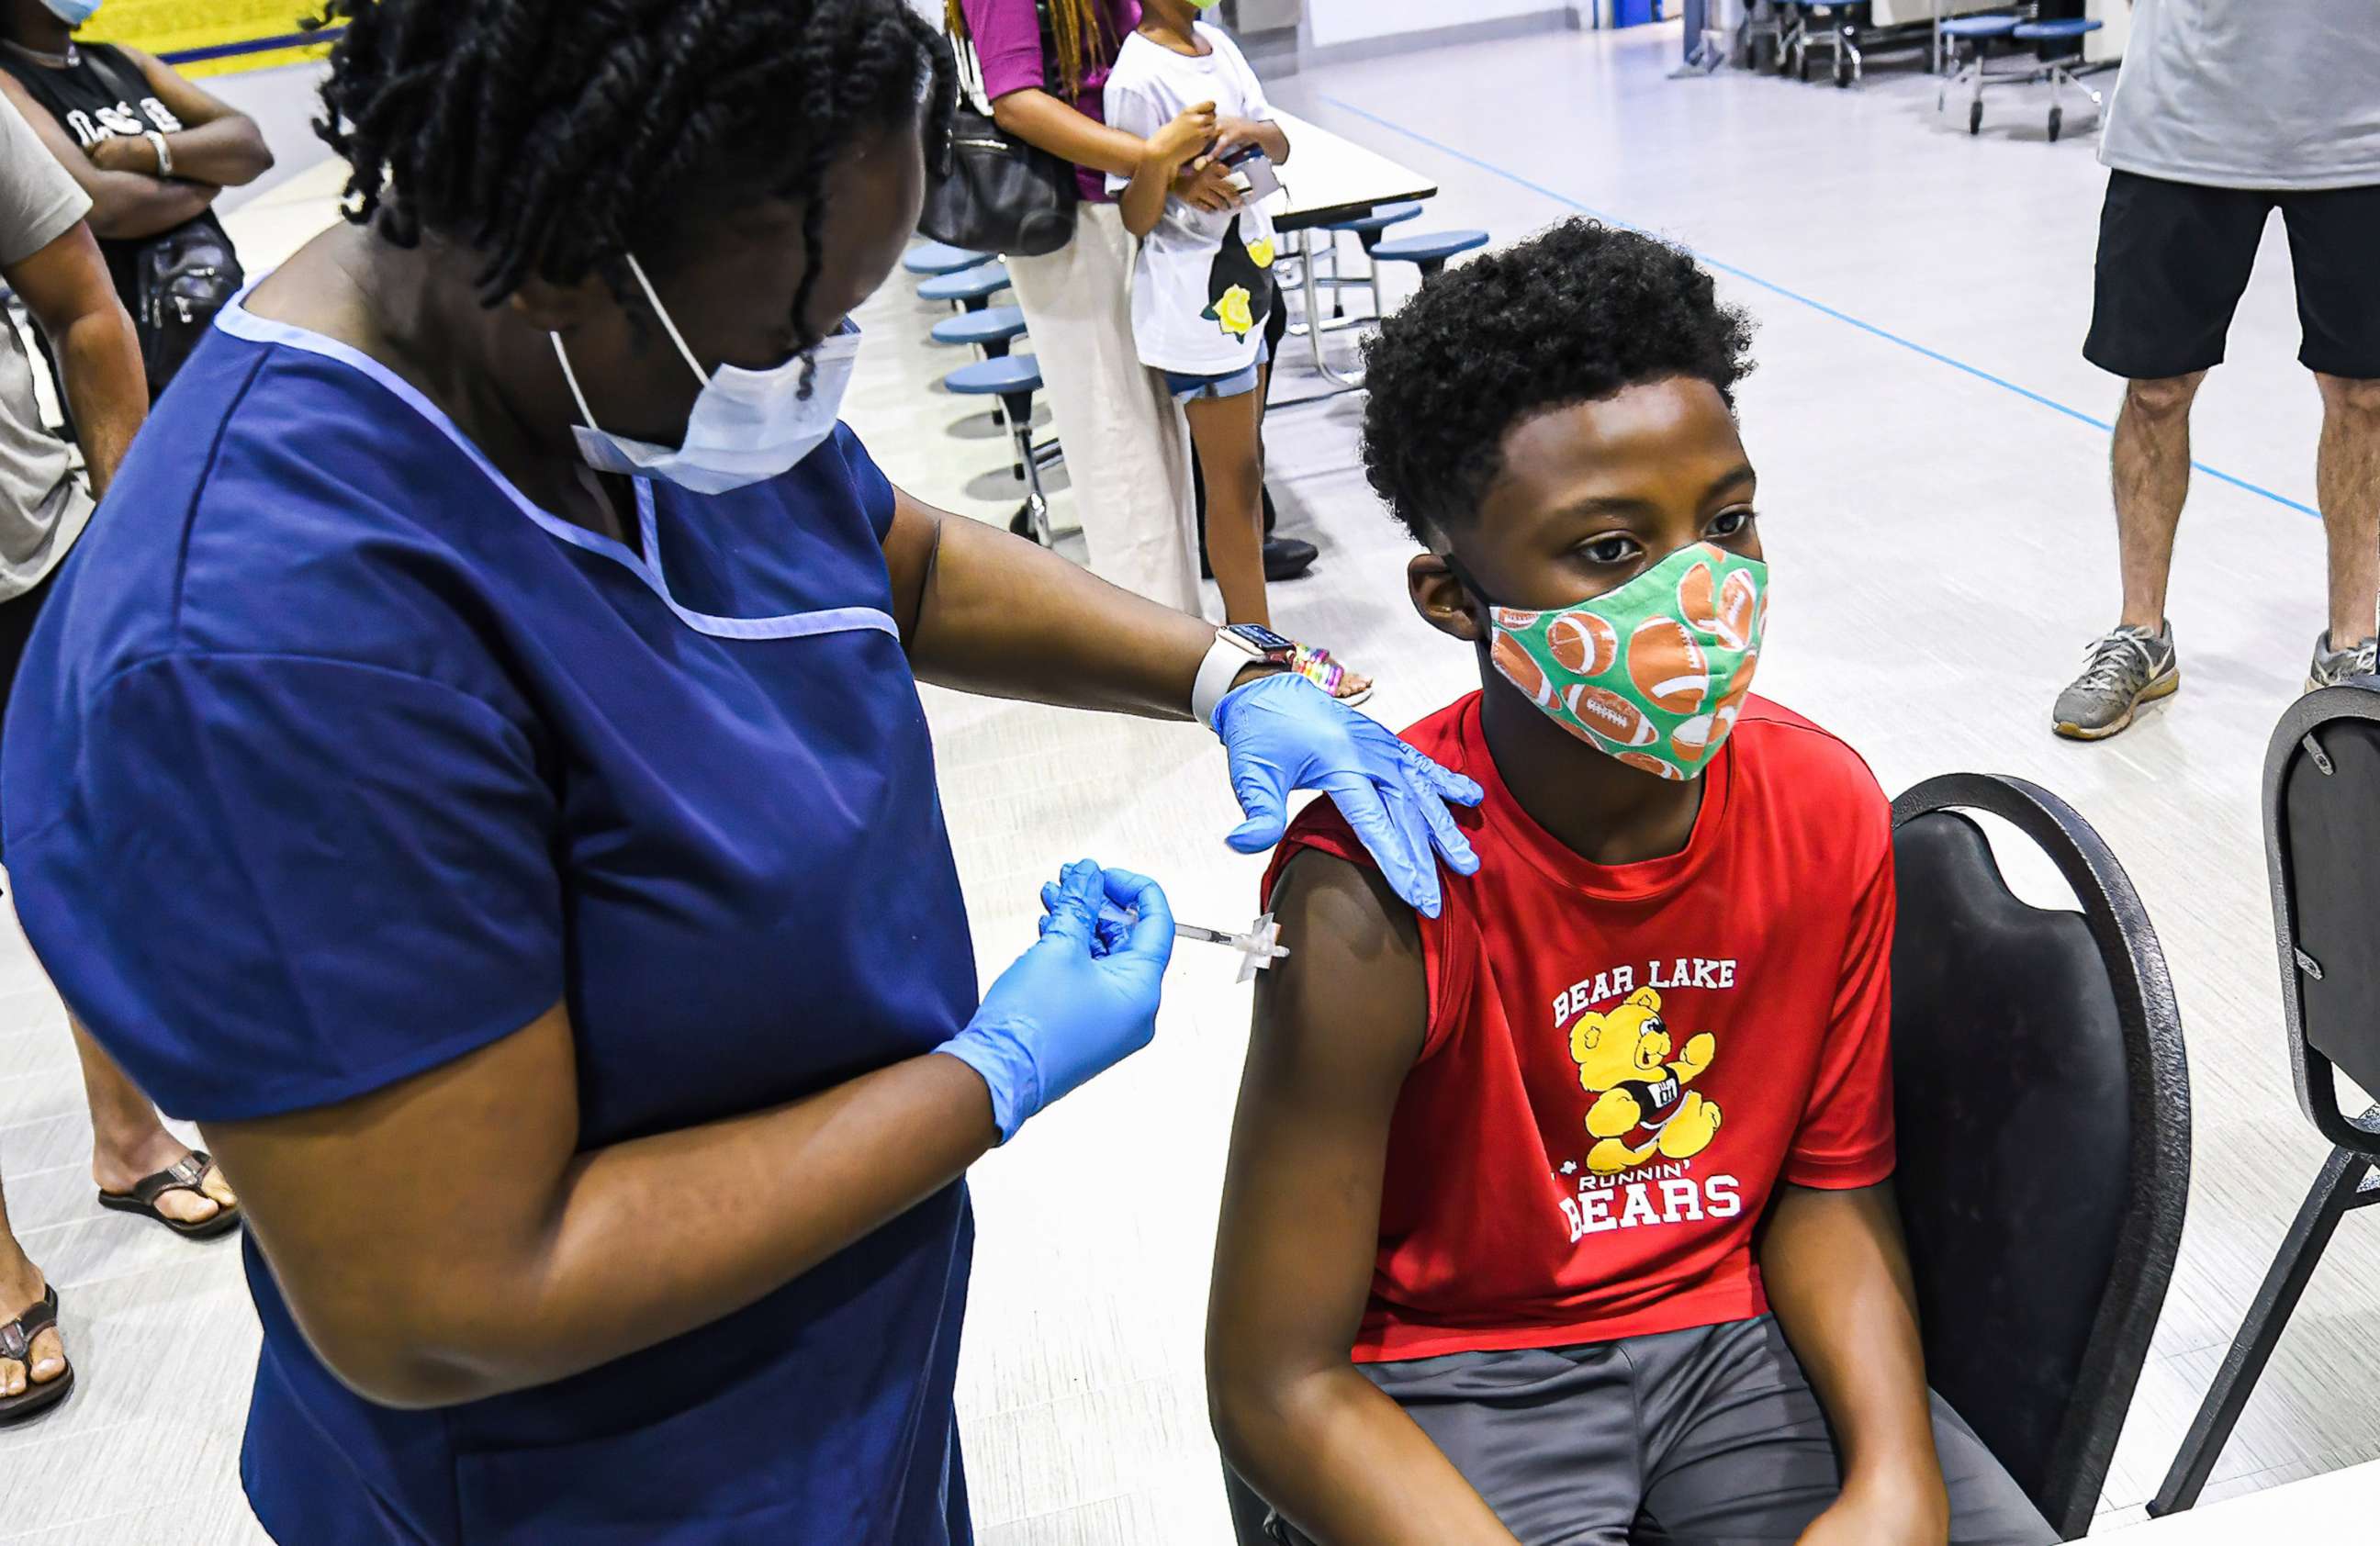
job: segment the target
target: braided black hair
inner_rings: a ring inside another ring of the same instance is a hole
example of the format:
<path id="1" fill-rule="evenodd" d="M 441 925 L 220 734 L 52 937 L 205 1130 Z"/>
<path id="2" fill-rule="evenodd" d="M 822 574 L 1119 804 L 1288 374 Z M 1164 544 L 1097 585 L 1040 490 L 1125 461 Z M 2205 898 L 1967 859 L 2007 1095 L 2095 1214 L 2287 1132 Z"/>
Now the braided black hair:
<path id="1" fill-rule="evenodd" d="M 1362 453 L 1371 485 L 1419 542 L 1471 518 L 1503 465 L 1503 440 L 1514 426 L 1546 410 L 1606 398 L 1627 387 L 1673 378 L 1708 380 L 1731 405 L 1733 387 L 1752 368 L 1749 319 L 1742 309 L 1718 303 L 1712 279 L 1688 253 L 1647 236 L 1572 218 L 1511 248 L 1449 271 L 1386 320 L 1365 351 L 1367 395 Z"/>
<path id="2" fill-rule="evenodd" d="M 955 88 L 950 55 L 933 30 L 900 0 L 328 0 L 314 27 L 346 24 L 333 53 L 317 131 L 349 165 L 347 218 L 406 248 L 430 232 L 470 248 L 485 260 L 474 279 L 485 305 L 495 306 L 533 276 L 565 285 L 598 272 L 626 296 L 625 254 L 664 246 L 686 219 L 736 199 L 773 196 L 804 202 L 807 269 L 794 311 L 802 330 L 821 261 L 822 182 L 829 167 L 859 136 L 900 127 L 924 109 L 929 164 L 941 164 Z"/>

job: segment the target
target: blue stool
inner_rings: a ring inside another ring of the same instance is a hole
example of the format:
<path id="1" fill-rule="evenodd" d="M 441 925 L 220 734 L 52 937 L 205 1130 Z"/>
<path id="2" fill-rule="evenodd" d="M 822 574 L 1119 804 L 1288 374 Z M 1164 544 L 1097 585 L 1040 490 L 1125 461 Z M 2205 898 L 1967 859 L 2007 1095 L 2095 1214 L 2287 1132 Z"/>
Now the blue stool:
<path id="1" fill-rule="evenodd" d="M 1949 89 L 1964 84 L 1971 86 L 1970 135 L 1979 133 L 1983 115 L 1983 91 L 1986 79 L 1985 61 L 1991 42 L 2009 39 L 2020 24 L 2020 18 L 2009 15 L 1973 15 L 1937 18 L 1936 29 L 1937 67 L 1948 76 L 1937 89 L 1937 113 L 1945 109 Z M 1961 60 L 1961 44 L 1973 43 L 1974 52 L 1972 60 Z"/>
<path id="2" fill-rule="evenodd" d="M 929 332 L 931 342 L 949 346 L 974 346 L 979 359 L 994 359 L 1008 356 L 1014 340 L 1026 334 L 1028 328 L 1021 307 L 1011 305 L 957 313 L 936 323 Z M 1005 426 L 1004 409 L 995 406 L 992 413 L 996 423 Z"/>
<path id="3" fill-rule="evenodd" d="M 1046 547 L 1050 544 L 1048 505 L 1038 475 L 1043 460 L 1056 460 L 1056 443 L 1036 447 L 1031 434 L 1032 395 L 1043 386 L 1038 360 L 1030 355 L 1010 355 L 964 365 L 944 377 L 944 388 L 956 394 L 997 397 L 1014 442 L 1013 475 L 1027 488 L 1026 500 L 1010 524 L 1011 532 L 1028 537 Z"/>
<path id="4" fill-rule="evenodd" d="M 1372 294 L 1375 312 L 1378 311 L 1378 264 L 1372 254 L 1389 227 L 1418 217 L 1422 211 L 1421 203 L 1409 201 L 1380 205 L 1363 215 L 1325 224 L 1320 228 L 1330 234 L 1328 249 L 1314 253 L 1309 243 L 1302 260 L 1311 262 L 1327 257 L 1331 269 L 1329 278 L 1318 278 L 1317 285 L 1331 288 L 1333 319 L 1345 315 L 1340 293 L 1349 288 L 1366 289 Z M 1355 234 L 1366 259 L 1366 271 L 1361 276 L 1350 277 L 1342 274 L 1338 237 L 1339 233 Z"/>
<path id="5" fill-rule="evenodd" d="M 972 345 L 981 350 L 985 358 L 1004 357 L 1009 352 L 1012 341 L 1028 332 L 1022 308 L 1009 305 L 959 313 L 936 323 L 929 334 L 935 344 L 956 346 Z"/>
<path id="6" fill-rule="evenodd" d="M 2044 56 L 2034 79 L 2046 74 L 2052 87 L 2052 103 L 2047 114 L 2047 138 L 2055 143 L 2062 129 L 2062 93 L 2065 87 L 2073 86 L 2090 98 L 2095 109 L 2105 106 L 2100 92 L 2083 85 L 2069 66 L 2082 59 L 2082 38 L 2105 25 L 2099 18 L 2078 18 L 2029 21 L 2019 24 L 2010 34 L 2018 42 L 2043 43 L 2072 42 L 2072 52 Z"/>
<path id="7" fill-rule="evenodd" d="M 967 311 L 980 311 L 988 306 L 990 297 L 1009 285 L 1009 276 L 1003 264 L 995 261 L 929 279 L 918 287 L 918 295 L 925 300 L 951 302 Z"/>
<path id="8" fill-rule="evenodd" d="M 902 266 L 906 272 L 922 277 L 933 277 L 958 272 L 978 266 L 988 260 L 992 255 L 957 248 L 939 242 L 928 241 L 908 250 L 902 260 Z"/>
<path id="9" fill-rule="evenodd" d="M 1452 256 L 1487 246 L 1489 238 L 1485 230 L 1453 230 L 1420 234 L 1379 241 L 1370 249 L 1374 262 L 1412 261 L 1419 267 L 1424 285 L 1438 277 Z"/>
<path id="10" fill-rule="evenodd" d="M 1423 211 L 1419 202 L 1399 202 L 1378 206 L 1366 215 L 1343 221 L 1330 223 L 1324 228 L 1336 232 L 1355 233 L 1367 250 L 1378 243 L 1381 234 L 1390 226 L 1417 217 Z"/>

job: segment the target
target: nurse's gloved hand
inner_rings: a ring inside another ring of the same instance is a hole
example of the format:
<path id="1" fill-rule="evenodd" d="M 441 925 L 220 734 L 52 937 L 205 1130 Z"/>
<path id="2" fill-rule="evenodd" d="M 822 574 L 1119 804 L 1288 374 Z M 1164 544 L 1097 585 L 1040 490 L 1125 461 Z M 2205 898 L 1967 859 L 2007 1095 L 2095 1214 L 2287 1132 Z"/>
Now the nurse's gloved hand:
<path id="1" fill-rule="evenodd" d="M 1351 709 L 1300 675 L 1281 673 L 1256 679 L 1226 694 L 1216 707 L 1213 726 L 1226 746 L 1232 786 L 1248 819 L 1225 839 L 1232 848 L 1247 854 L 1274 847 L 1285 834 L 1287 795 L 1300 788 L 1325 790 L 1398 895 L 1427 916 L 1436 917 L 1441 906 L 1437 858 L 1461 876 L 1476 872 L 1478 860 L 1446 808 L 1448 802 L 1475 806 L 1483 796 L 1475 781 L 1445 769 L 1370 718 Z"/>
<path id="2" fill-rule="evenodd" d="M 986 1081 L 1002 1142 L 1013 1137 L 1026 1118 L 1146 1045 L 1153 1038 L 1163 975 L 1174 944 L 1174 922 L 1162 889 L 1146 876 L 1085 861 L 1066 867 L 1055 888 L 1046 889 L 1041 938 L 994 983 L 966 1028 L 937 1050 L 965 1061 Z M 1103 936 L 1098 924 L 1103 902 L 1136 912 L 1138 919 L 1122 937 Z"/>

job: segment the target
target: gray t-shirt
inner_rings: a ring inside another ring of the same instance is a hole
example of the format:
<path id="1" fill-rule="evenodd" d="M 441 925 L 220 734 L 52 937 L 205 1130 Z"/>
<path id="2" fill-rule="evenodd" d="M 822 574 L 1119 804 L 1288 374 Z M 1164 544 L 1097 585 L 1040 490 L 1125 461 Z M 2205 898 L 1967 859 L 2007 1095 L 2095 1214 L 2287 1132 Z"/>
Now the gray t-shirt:
<path id="1" fill-rule="evenodd" d="M 2303 190 L 2380 185 L 2380 5 L 2374 0 L 2136 0 L 2121 73 L 2101 139 L 2101 159 L 2110 168 L 2176 181 L 2218 187 Z"/>
<path id="2" fill-rule="evenodd" d="M 71 475 L 67 447 L 44 429 L 34 389 L 31 362 L 17 329 L 0 319 L 0 602 L 21 595 L 41 581 L 63 558 L 89 519 L 92 502 Z M 91 209 L 90 199 L 11 104 L 0 98 L 0 268 L 12 267 L 37 253 L 71 229 Z"/>

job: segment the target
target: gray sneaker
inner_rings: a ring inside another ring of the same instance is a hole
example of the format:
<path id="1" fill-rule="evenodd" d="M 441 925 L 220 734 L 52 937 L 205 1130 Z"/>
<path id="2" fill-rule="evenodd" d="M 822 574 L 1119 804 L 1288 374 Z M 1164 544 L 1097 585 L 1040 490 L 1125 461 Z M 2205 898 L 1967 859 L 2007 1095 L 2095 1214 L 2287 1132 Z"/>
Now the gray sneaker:
<path id="1" fill-rule="evenodd" d="M 2348 650 L 2334 650 L 2331 646 L 2331 637 L 2327 629 L 2317 640 L 2306 683 L 2307 691 L 2336 685 L 2352 678 L 2372 675 L 2380 670 L 2380 640 L 2368 638 Z"/>
<path id="2" fill-rule="evenodd" d="M 2141 706 L 2173 694 L 2180 681 L 2170 622 L 2154 634 L 2139 627 L 2122 626 L 2096 640 L 2089 649 L 2083 672 L 2059 695 L 2054 708 L 2054 728 L 2059 736 L 2090 742 L 2112 736 L 2129 727 Z"/>

